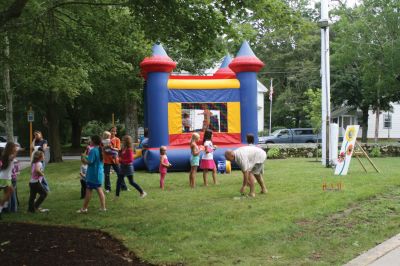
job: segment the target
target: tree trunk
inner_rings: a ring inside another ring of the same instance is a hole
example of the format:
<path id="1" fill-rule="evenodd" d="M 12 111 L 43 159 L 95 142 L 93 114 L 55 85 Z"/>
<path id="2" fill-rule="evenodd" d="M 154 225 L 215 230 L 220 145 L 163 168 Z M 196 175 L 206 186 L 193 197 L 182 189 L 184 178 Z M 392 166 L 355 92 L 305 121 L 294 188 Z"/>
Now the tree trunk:
<path id="1" fill-rule="evenodd" d="M 4 67 L 3 74 L 3 85 L 5 93 L 6 109 L 6 125 L 5 129 L 8 141 L 14 141 L 13 126 L 13 92 L 10 85 L 10 77 L 9 54 L 9 42 L 7 34 L 7 32 L 4 38 L 5 43 L 4 56 L 5 59 L 3 69 Z"/>
<path id="2" fill-rule="evenodd" d="M 137 142 L 138 140 L 137 132 L 138 126 L 138 120 L 137 116 L 138 108 L 137 102 L 132 99 L 130 102 L 129 98 L 126 102 L 125 107 L 126 114 L 125 117 L 125 124 L 126 134 L 131 136 L 133 138 L 133 142 Z"/>
<path id="3" fill-rule="evenodd" d="M 81 136 L 82 130 L 82 126 L 79 119 L 78 120 L 74 119 L 72 120 L 71 121 L 71 147 L 74 148 L 80 148 Z"/>
<path id="4" fill-rule="evenodd" d="M 48 132 L 49 136 L 48 137 L 50 149 L 50 162 L 62 162 L 62 157 L 60 139 L 60 134 L 59 125 L 60 121 L 58 109 L 58 105 L 56 101 L 56 98 L 53 92 L 49 92 L 47 110 L 48 128 Z"/>
<path id="5" fill-rule="evenodd" d="M 375 131 L 374 140 L 376 144 L 378 142 L 379 134 L 379 123 L 380 113 L 380 109 L 379 106 L 375 112 L 376 119 L 375 124 Z"/>
<path id="6" fill-rule="evenodd" d="M 363 143 L 367 143 L 368 124 L 369 108 L 370 107 L 362 107 L 362 119 L 361 123 L 362 129 L 362 141 Z"/>
<path id="7" fill-rule="evenodd" d="M 25 7 L 26 3 L 30 0 L 14 0 L 7 10 L 0 12 L 0 27 L 4 26 L 6 23 L 12 19 L 19 17 L 21 15 L 22 11 Z"/>
<path id="8" fill-rule="evenodd" d="M 82 131 L 82 124 L 81 122 L 79 110 L 78 110 L 71 105 L 69 103 L 66 107 L 68 112 L 68 116 L 71 123 L 71 147 L 74 148 L 80 148 L 81 135 Z"/>

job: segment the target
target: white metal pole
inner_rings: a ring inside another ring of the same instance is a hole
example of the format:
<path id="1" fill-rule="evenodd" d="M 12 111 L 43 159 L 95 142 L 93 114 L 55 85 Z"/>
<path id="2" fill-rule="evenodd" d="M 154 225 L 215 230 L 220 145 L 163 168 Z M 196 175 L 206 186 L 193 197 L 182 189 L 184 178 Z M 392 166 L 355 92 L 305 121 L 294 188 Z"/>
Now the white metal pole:
<path id="1" fill-rule="evenodd" d="M 328 158 L 326 167 L 332 164 L 332 156 L 330 144 L 331 144 L 331 134 L 330 127 L 331 117 L 331 113 L 330 86 L 330 49 L 329 40 L 330 42 L 329 35 L 329 25 L 328 25 L 325 32 L 325 38 L 326 42 L 325 47 L 325 61 L 326 73 L 325 78 L 326 76 L 326 104 L 327 108 L 326 112 L 327 134 L 327 154 Z"/>
<path id="2" fill-rule="evenodd" d="M 273 90 L 273 80 L 271 77 L 270 86 L 270 91 L 269 95 L 270 103 L 270 111 L 269 128 L 269 135 L 271 135 L 272 131 L 272 108 L 273 94 L 271 90 Z"/>
<path id="3" fill-rule="evenodd" d="M 322 164 L 325 165 L 326 161 L 326 81 L 325 74 L 326 76 L 325 69 L 325 52 L 324 54 L 325 48 L 325 30 L 321 28 L 321 87 L 322 85 L 321 93 L 322 97 L 321 102 L 322 111 L 321 116 L 321 133 L 322 143 L 321 141 L 322 149 Z"/>
<path id="4" fill-rule="evenodd" d="M 329 69 L 329 27 L 328 4 L 328 0 L 321 0 L 321 19 L 319 22 L 321 29 L 321 75 L 322 97 L 321 101 L 322 117 L 321 131 L 322 141 L 322 164 L 328 167 L 330 163 L 329 144 L 329 131 L 330 109 L 330 85 L 329 78 L 330 80 Z"/>

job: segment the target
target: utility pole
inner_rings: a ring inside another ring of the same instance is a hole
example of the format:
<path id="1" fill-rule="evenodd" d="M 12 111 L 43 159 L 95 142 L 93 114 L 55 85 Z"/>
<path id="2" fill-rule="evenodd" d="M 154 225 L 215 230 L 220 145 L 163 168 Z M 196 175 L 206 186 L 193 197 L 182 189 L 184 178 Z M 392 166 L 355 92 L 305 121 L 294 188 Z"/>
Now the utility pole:
<path id="1" fill-rule="evenodd" d="M 322 109 L 322 164 L 326 166 L 326 167 L 330 167 L 331 163 L 331 156 L 329 151 L 330 147 L 330 81 L 330 66 L 329 43 L 329 29 L 328 0 L 321 0 L 321 18 L 319 22 L 319 25 L 321 29 L 321 73 L 322 95 L 322 102 L 321 100 Z"/>
<path id="2" fill-rule="evenodd" d="M 273 80 L 271 77 L 270 86 L 269 96 L 270 104 L 270 111 L 269 128 L 269 135 L 271 135 L 272 131 L 272 109 L 273 93 Z"/>

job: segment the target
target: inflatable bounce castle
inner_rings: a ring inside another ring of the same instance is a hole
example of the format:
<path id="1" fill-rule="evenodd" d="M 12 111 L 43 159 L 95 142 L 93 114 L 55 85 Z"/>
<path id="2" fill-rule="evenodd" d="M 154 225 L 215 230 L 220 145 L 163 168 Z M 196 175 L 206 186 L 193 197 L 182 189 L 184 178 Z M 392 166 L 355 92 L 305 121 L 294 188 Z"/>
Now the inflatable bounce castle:
<path id="1" fill-rule="evenodd" d="M 257 133 L 257 74 L 264 65 L 255 55 L 247 42 L 244 41 L 237 55 L 233 60 L 227 55 L 218 71 L 211 76 L 196 76 L 170 75 L 176 64 L 167 54 L 160 44 L 153 45 L 152 56 L 144 59 L 140 65 L 142 74 L 146 81 L 144 92 L 144 125 L 148 130 L 148 149 L 142 152 L 139 149 L 135 163 L 135 169 L 146 169 L 151 172 L 159 171 L 159 147 L 163 145 L 168 147 L 168 158 L 173 167 L 169 170 L 176 171 L 185 171 L 190 169 L 190 151 L 189 142 L 193 132 L 199 132 L 202 141 L 205 128 L 211 129 L 213 133 L 213 144 L 218 146 L 214 153 L 214 159 L 217 165 L 225 162 L 224 153 L 227 149 L 233 149 L 246 144 L 246 135 L 251 132 L 255 138 L 255 143 L 258 142 Z M 202 121 L 203 117 L 206 122 Z"/>

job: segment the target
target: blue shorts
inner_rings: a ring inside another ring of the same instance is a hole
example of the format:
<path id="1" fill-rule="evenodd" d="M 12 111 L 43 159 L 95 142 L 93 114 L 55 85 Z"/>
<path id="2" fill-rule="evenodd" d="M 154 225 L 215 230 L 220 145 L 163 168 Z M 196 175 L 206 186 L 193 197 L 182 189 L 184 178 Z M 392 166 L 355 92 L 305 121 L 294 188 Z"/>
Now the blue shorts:
<path id="1" fill-rule="evenodd" d="M 103 185 L 95 183 L 89 182 L 87 180 L 86 184 L 88 189 L 97 189 Z"/>

